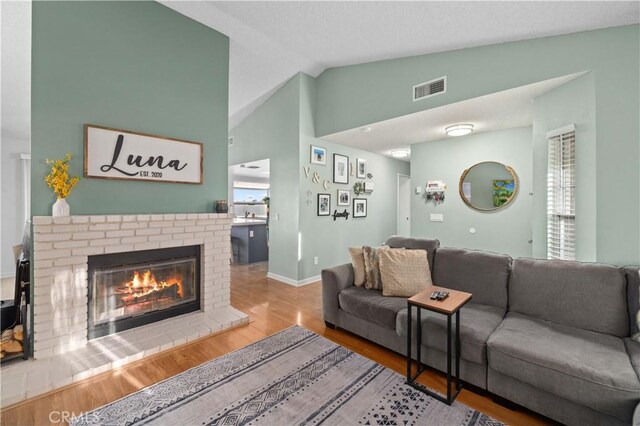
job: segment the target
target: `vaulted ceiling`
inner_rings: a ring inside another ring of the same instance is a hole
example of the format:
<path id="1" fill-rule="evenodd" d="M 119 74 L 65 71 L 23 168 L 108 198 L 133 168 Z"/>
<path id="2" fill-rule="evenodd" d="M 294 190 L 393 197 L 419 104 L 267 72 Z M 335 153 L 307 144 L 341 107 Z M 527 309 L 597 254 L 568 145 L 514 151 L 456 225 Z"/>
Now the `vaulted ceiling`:
<path id="1" fill-rule="evenodd" d="M 289 2 L 231 1 L 161 1 L 164 5 L 230 36 L 230 129 L 239 123 L 294 74 L 301 71 L 316 77 L 327 68 L 428 53 L 625 25 L 640 22 L 640 1 L 594 1 L 476 1 L 468 2 L 446 1 L 409 2 L 395 1 L 293 1 Z"/>

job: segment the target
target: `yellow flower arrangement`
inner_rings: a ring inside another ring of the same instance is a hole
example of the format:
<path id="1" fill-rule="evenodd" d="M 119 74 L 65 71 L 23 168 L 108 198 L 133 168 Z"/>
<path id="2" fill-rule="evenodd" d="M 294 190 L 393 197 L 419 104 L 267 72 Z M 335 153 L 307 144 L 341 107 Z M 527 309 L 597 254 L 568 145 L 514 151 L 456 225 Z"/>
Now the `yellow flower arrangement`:
<path id="1" fill-rule="evenodd" d="M 70 178 L 68 173 L 69 165 L 72 156 L 69 152 L 63 159 L 55 160 L 46 159 L 46 164 L 52 165 L 50 174 L 43 179 L 47 183 L 48 187 L 53 189 L 58 198 L 66 198 L 69 194 L 71 190 L 78 182 L 80 178 L 76 176 Z"/>

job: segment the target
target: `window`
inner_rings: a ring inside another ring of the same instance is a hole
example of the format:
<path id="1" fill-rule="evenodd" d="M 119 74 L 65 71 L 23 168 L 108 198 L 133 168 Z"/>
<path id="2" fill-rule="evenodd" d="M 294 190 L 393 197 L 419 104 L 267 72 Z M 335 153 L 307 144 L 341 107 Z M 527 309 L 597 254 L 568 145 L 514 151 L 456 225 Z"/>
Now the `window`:
<path id="1" fill-rule="evenodd" d="M 548 154 L 547 229 L 547 259 L 575 260 L 575 131 L 575 127 L 571 125 L 548 134 Z"/>

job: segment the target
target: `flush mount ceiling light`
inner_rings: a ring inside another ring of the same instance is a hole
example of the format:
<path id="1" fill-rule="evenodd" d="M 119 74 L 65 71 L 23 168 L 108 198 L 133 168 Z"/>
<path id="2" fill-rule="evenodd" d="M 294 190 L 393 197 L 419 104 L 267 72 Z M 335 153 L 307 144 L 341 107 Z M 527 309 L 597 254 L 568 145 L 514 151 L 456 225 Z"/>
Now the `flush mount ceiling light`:
<path id="1" fill-rule="evenodd" d="M 409 156 L 410 152 L 409 150 L 405 149 L 401 149 L 397 150 L 394 150 L 390 152 L 390 155 L 395 158 L 404 158 Z"/>
<path id="2" fill-rule="evenodd" d="M 361 131 L 365 133 L 371 132 L 372 130 L 372 128 L 368 126 L 360 128 Z"/>
<path id="3" fill-rule="evenodd" d="M 445 131 L 448 136 L 461 136 L 469 134 L 474 131 L 473 130 L 473 125 L 471 124 L 459 124 L 455 125 L 449 126 L 445 128 Z"/>

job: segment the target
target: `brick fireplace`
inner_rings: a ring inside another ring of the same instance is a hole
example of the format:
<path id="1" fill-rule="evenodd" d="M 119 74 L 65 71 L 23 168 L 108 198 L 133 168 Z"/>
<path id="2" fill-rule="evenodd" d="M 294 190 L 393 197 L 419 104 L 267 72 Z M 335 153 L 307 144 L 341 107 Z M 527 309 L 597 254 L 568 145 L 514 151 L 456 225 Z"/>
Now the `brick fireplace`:
<path id="1" fill-rule="evenodd" d="M 34 359 L 3 367 L 2 405 L 10 404 L 120 366 L 200 337 L 248 322 L 248 316 L 230 307 L 230 273 L 229 266 L 231 217 L 226 214 L 202 213 L 198 214 L 162 214 L 48 217 L 33 217 L 33 307 Z M 176 277 L 179 271 L 181 279 L 197 281 L 198 289 L 179 288 Z M 91 305 L 96 291 L 105 293 L 107 300 Z M 136 321 L 144 316 L 144 321 L 122 327 L 122 321 Z M 90 324 L 96 320 L 103 328 L 99 333 Z M 166 314 L 164 307 L 176 308 L 175 316 Z M 162 312 L 149 322 L 148 314 Z M 92 283 L 91 277 L 104 280 L 100 283 Z M 111 278 L 119 280 L 110 289 Z M 115 274 L 107 279 L 107 271 Z M 184 308 L 187 302 L 192 303 L 190 308 Z M 105 263 L 109 256 L 114 261 Z M 130 303 L 124 307 L 123 300 Z"/>

